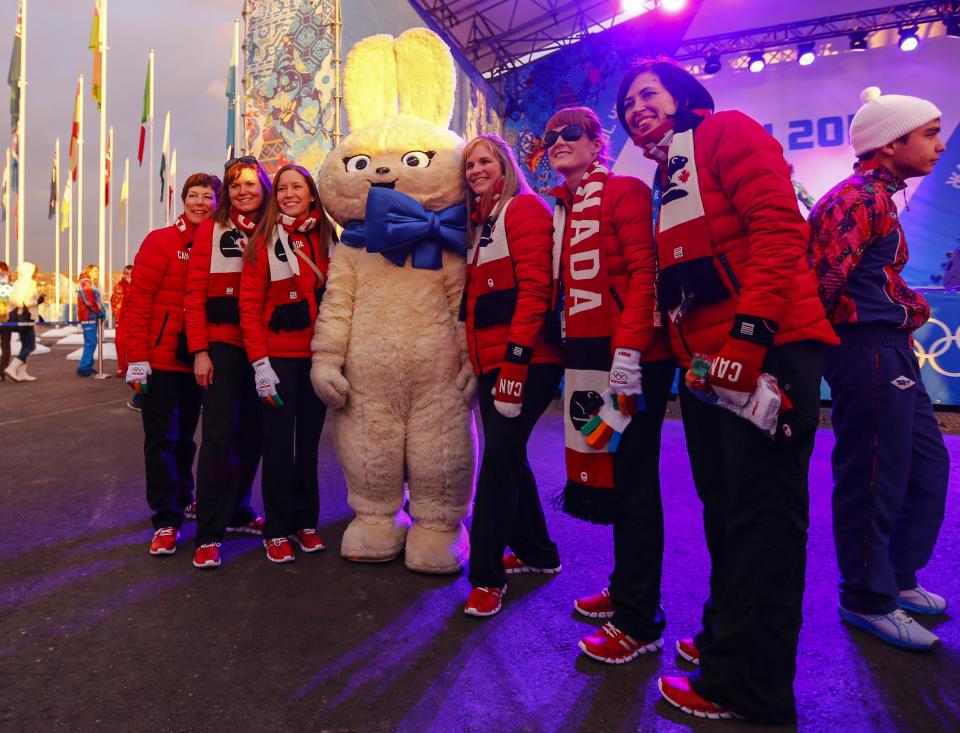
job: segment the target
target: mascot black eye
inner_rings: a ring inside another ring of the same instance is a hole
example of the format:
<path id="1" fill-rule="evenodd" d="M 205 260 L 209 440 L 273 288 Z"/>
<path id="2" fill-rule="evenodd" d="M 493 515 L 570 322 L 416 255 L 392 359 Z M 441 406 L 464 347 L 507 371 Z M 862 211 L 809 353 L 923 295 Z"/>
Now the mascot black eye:
<path id="1" fill-rule="evenodd" d="M 361 172 L 367 169 L 371 162 L 370 156 L 364 155 L 361 154 L 345 158 L 344 161 L 346 171 L 350 173 Z"/>
<path id="2" fill-rule="evenodd" d="M 418 167 L 424 168 L 429 166 L 435 151 L 411 151 L 406 153 L 402 157 L 402 161 L 404 166 L 413 168 Z"/>

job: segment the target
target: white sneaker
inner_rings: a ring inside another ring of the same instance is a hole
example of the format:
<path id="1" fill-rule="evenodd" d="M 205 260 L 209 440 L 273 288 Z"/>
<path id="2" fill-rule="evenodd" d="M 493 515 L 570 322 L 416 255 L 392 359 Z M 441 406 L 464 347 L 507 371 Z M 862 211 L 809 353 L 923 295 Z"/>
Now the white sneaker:
<path id="1" fill-rule="evenodd" d="M 928 650 L 940 644 L 940 638 L 916 622 L 901 609 L 882 615 L 855 613 L 840 606 L 838 610 L 841 619 L 847 623 L 870 633 L 887 643 L 905 649 Z"/>
<path id="2" fill-rule="evenodd" d="M 937 594 L 928 591 L 919 585 L 912 589 L 901 591 L 897 600 L 899 607 L 904 610 L 925 615 L 935 615 L 945 612 L 948 604 L 945 598 Z"/>

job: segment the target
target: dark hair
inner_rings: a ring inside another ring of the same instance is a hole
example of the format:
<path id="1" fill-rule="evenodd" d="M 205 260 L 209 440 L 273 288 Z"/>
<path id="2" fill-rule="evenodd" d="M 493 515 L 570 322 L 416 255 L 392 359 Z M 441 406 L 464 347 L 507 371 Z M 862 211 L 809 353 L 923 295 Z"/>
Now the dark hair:
<path id="1" fill-rule="evenodd" d="M 254 171 L 261 186 L 263 193 L 262 201 L 256 215 L 256 222 L 262 218 L 266 204 L 272 190 L 268 173 L 260 163 L 237 162 L 225 171 L 222 188 L 227 189 L 218 199 L 216 208 L 212 216 L 213 220 L 224 226 L 230 226 L 230 207 L 229 186 L 237 180 L 246 168 Z"/>
<path id="2" fill-rule="evenodd" d="M 9 273 L 9 268 L 8 264 L 4 261 L 0 261 L 0 272 L 5 272 Z"/>
<path id="3" fill-rule="evenodd" d="M 873 159 L 877 149 L 868 151 L 857 157 L 859 162 L 866 162 Z M 903 145 L 907 144 L 912 133 L 912 131 L 890 142 L 898 142 Z"/>
<path id="4" fill-rule="evenodd" d="M 647 72 L 657 75 L 665 89 L 670 93 L 677 105 L 677 117 L 682 121 L 691 110 L 702 109 L 714 110 L 715 106 L 713 98 L 701 82 L 671 59 L 665 57 L 640 59 L 628 69 L 619 86 L 616 100 L 617 114 L 623 129 L 629 133 L 629 128 L 626 121 L 626 111 L 624 105 L 624 99 L 632 83 L 639 74 Z"/>
<path id="5" fill-rule="evenodd" d="M 601 140 L 601 148 L 597 157 L 603 162 L 607 162 L 609 158 L 608 141 L 603 131 L 602 124 L 593 109 L 581 106 L 574 106 L 561 109 L 552 115 L 545 127 L 545 132 L 557 127 L 563 127 L 575 124 L 580 125 L 591 140 Z"/>
<path id="6" fill-rule="evenodd" d="M 219 201 L 223 185 L 219 177 L 210 174 L 202 173 L 196 173 L 189 176 L 184 183 L 181 193 L 181 201 L 184 203 L 189 189 L 193 187 L 208 187 L 213 190 L 215 202 Z"/>
<path id="7" fill-rule="evenodd" d="M 333 235 L 333 227 L 326 215 L 315 180 L 307 169 L 294 163 L 290 163 L 279 168 L 274 177 L 272 188 L 268 188 L 265 197 L 266 204 L 254 230 L 249 239 L 249 244 L 245 247 L 243 257 L 248 261 L 254 261 L 257 248 L 271 245 L 274 229 L 278 222 L 280 211 L 276 193 L 282 174 L 291 170 L 296 171 L 305 179 L 309 190 L 315 202 L 310 206 L 320 212 L 320 221 L 317 225 L 321 240 L 322 255 L 328 254 Z"/>

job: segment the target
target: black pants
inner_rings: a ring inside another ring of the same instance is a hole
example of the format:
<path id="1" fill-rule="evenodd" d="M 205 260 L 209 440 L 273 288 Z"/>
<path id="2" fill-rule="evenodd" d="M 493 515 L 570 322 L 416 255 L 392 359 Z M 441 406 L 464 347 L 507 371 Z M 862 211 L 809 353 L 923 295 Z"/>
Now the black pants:
<path id="1" fill-rule="evenodd" d="M 615 612 L 611 623 L 637 640 L 648 643 L 660 638 L 666 623 L 660 600 L 664 538 L 664 525 L 660 486 L 659 467 L 662 425 L 676 367 L 671 360 L 642 364 L 642 386 L 646 408 L 631 419 L 614 456 L 614 474 L 616 486 L 623 492 L 613 527 L 614 551 L 614 570 L 610 577 L 609 591 Z"/>
<path id="2" fill-rule="evenodd" d="M 11 359 L 11 348 L 12 328 L 5 326 L 0 326 L 0 376 L 9 364 Z"/>
<path id="3" fill-rule="evenodd" d="M 279 407 L 262 406 L 264 430 L 262 479 L 262 489 L 265 512 L 264 537 L 269 538 L 285 537 L 301 529 L 315 529 L 318 521 L 319 493 L 317 468 L 319 444 L 327 407 L 315 394 L 310 379 L 310 358 L 271 358 L 271 364 L 279 379 L 277 390 L 283 405 Z"/>
<path id="4" fill-rule="evenodd" d="M 201 390 L 197 385 L 193 374 L 157 369 L 148 376 L 148 388 L 141 401 L 141 415 L 144 431 L 144 450 L 147 502 L 153 511 L 152 522 L 155 529 L 163 527 L 180 527 L 183 521 L 183 508 L 193 501 L 193 462 L 196 451 L 194 436 L 199 418 L 201 403 Z"/>
<path id="5" fill-rule="evenodd" d="M 202 439 L 198 464 L 197 489 L 197 545 L 221 541 L 228 526 L 239 526 L 252 520 L 256 516 L 249 505 L 251 489 L 260 459 L 262 446 L 262 417 L 259 399 L 255 389 L 253 371 L 242 348 L 221 342 L 210 343 L 209 355 L 213 364 L 213 380 L 203 397 Z"/>
<path id="6" fill-rule="evenodd" d="M 520 415 L 514 418 L 505 417 L 495 410 L 492 391 L 500 370 L 481 375 L 478 380 L 479 403 L 484 435 L 484 451 L 478 478 L 470 538 L 471 548 L 469 579 L 472 586 L 501 587 L 507 580 L 502 558 L 508 545 L 522 561 L 532 566 L 551 568 L 560 565 L 558 548 L 549 536 L 536 482 L 527 458 L 526 446 L 533 428 L 555 396 L 563 368 L 554 364 L 532 364 L 529 368 Z"/>
<path id="7" fill-rule="evenodd" d="M 694 640 L 700 652 L 700 667 L 691 679 L 697 693 L 758 723 L 789 724 L 797 720 L 793 689 L 804 582 L 809 511 L 808 470 L 818 424 L 823 347 L 817 342 L 799 342 L 769 349 L 762 369 L 775 376 L 795 408 L 781 417 L 775 438 L 733 413 L 701 402 L 684 387 L 680 391 L 684 427 L 695 485 L 703 504 L 706 543 L 711 557 L 710 594 L 703 611 L 703 629 Z"/>

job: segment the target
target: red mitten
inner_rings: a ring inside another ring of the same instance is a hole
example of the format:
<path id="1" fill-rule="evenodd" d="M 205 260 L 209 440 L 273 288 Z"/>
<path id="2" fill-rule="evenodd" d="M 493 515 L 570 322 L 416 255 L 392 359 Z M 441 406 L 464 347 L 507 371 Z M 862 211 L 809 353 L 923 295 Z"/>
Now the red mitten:
<path id="1" fill-rule="evenodd" d="M 736 314 L 735 321 L 728 340 L 712 360 L 708 381 L 720 397 L 740 406 L 744 405 L 756 388 L 767 348 L 772 345 L 778 326 L 776 322 L 749 315 Z"/>
<path id="2" fill-rule="evenodd" d="M 522 407 L 524 390 L 528 369 L 528 364 L 532 354 L 532 349 L 508 343 L 506 357 L 500 368 L 493 392 L 495 409 L 503 416 L 511 418 L 516 417 L 520 414 Z"/>

